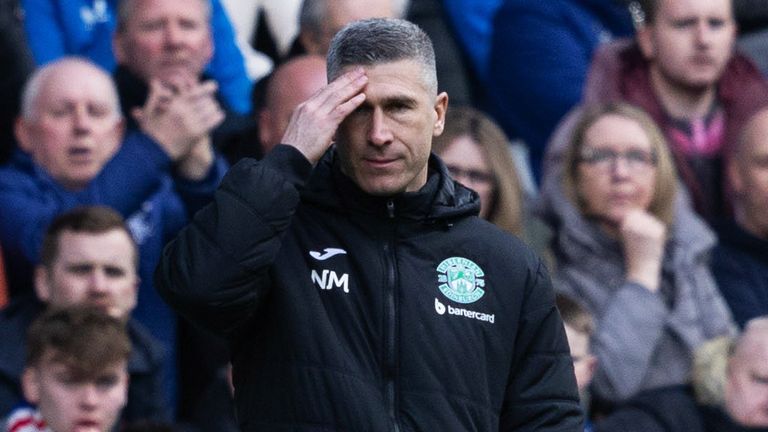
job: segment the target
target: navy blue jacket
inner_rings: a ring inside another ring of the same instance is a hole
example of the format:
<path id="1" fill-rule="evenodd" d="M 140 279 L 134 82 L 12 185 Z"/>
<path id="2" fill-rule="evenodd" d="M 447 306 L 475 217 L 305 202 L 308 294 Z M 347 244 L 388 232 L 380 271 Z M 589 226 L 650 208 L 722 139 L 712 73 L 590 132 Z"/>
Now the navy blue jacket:
<path id="1" fill-rule="evenodd" d="M 768 315 L 768 241 L 754 236 L 733 223 L 718 230 L 719 238 L 719 244 L 713 253 L 712 270 L 722 294 L 731 309 L 734 318 L 741 327 L 750 319 L 760 316 Z"/>
<path id="2" fill-rule="evenodd" d="M 245 431 L 449 431 L 581 431 L 582 419 L 567 342 L 544 264 L 518 240 L 478 217 L 478 196 L 450 179 L 442 162 L 432 157 L 428 182 L 420 191 L 387 198 L 366 195 L 339 170 L 334 151 L 330 150 L 314 170 L 297 149 L 280 144 L 260 162 L 247 158 L 231 168 L 211 203 L 166 248 L 155 279 L 161 294 L 185 317 L 229 337 L 233 344 L 235 396 L 241 428 Z"/>
<path id="3" fill-rule="evenodd" d="M 128 331 L 132 346 L 132 352 L 127 366 L 130 378 L 127 404 L 122 413 L 122 420 L 127 421 L 146 419 L 161 421 L 169 421 L 171 412 L 164 389 L 163 378 L 164 349 L 149 333 L 145 328 L 134 319 L 128 321 Z M 44 309 L 44 305 L 32 297 L 24 297 L 14 301 L 0 312 L 0 419 L 6 417 L 17 403 L 23 400 L 20 381 L 25 364 L 26 333 L 29 326 Z"/>

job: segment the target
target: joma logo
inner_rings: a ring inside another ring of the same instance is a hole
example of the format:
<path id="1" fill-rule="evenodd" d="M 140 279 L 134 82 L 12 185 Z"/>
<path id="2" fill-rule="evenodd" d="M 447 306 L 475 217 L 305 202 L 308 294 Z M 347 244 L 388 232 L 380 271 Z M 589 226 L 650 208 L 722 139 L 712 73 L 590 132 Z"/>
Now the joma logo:
<path id="1" fill-rule="evenodd" d="M 345 273 L 340 276 L 334 271 L 330 270 L 322 270 L 322 275 L 313 269 L 311 273 L 311 279 L 313 283 L 318 285 L 321 289 L 328 290 L 332 289 L 334 286 L 337 287 L 342 288 L 345 293 L 349 293 L 348 283 L 349 275 Z"/>

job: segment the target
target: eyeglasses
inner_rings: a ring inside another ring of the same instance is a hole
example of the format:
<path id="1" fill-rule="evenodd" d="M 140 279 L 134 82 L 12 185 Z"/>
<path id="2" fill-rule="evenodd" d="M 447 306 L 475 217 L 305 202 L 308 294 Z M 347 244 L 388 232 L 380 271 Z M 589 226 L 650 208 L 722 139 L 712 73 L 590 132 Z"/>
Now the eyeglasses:
<path id="1" fill-rule="evenodd" d="M 473 169 L 465 169 L 452 165 L 447 165 L 447 168 L 451 176 L 455 179 L 463 178 L 467 180 L 471 183 L 476 185 L 478 184 L 489 185 L 494 183 L 495 179 L 492 174 Z"/>
<path id="2" fill-rule="evenodd" d="M 579 157 L 579 161 L 593 166 L 598 169 L 605 170 L 613 169 L 619 159 L 623 159 L 628 169 L 635 171 L 643 171 L 657 164 L 657 156 L 652 152 L 641 150 L 630 150 L 623 152 L 618 152 L 608 149 L 584 149 Z"/>

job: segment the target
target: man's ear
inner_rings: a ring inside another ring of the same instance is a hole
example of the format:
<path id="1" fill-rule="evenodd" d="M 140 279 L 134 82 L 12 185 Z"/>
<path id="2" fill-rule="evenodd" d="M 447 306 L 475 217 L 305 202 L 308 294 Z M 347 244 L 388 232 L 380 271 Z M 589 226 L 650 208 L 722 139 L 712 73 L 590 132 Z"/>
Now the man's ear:
<path id="1" fill-rule="evenodd" d="M 433 129 L 433 136 L 437 136 L 441 135 L 444 129 L 446 113 L 448 108 L 448 100 L 449 98 L 447 92 L 442 92 L 437 96 L 434 107 L 436 114 L 436 118 Z"/>
<path id="2" fill-rule="evenodd" d="M 21 380 L 22 392 L 25 399 L 32 404 L 38 404 L 40 399 L 39 379 L 37 367 L 28 367 L 23 370 Z"/>
<path id="3" fill-rule="evenodd" d="M 126 54 L 123 48 L 124 39 L 123 41 L 124 34 L 117 30 L 112 37 L 112 47 L 116 64 L 120 65 L 125 63 L 126 58 Z"/>
<path id="4" fill-rule="evenodd" d="M 641 52 L 646 60 L 651 60 L 655 58 L 656 53 L 655 47 L 655 43 L 653 39 L 653 28 L 649 25 L 642 25 L 637 31 L 636 35 L 636 39 Z"/>
<path id="5" fill-rule="evenodd" d="M 50 283 L 50 279 L 48 271 L 43 265 L 39 265 L 35 268 L 34 277 L 34 286 L 35 292 L 39 300 L 47 304 L 50 301 L 52 288 Z"/>
<path id="6" fill-rule="evenodd" d="M 730 158 L 726 163 L 726 173 L 728 184 L 732 192 L 737 196 L 743 195 L 744 191 L 744 183 L 741 171 L 738 166 L 740 162 L 736 159 L 741 156 L 737 154 Z"/>
<path id="7" fill-rule="evenodd" d="M 32 142 L 31 135 L 29 131 L 30 126 L 29 121 L 25 119 L 20 115 L 14 122 L 14 133 L 20 148 L 27 153 L 32 154 Z"/>
<path id="8" fill-rule="evenodd" d="M 264 108 L 259 111 L 258 116 L 258 129 L 259 143 L 262 149 L 266 154 L 266 147 L 270 145 L 273 141 L 273 136 L 274 132 L 272 126 L 272 115 L 270 110 Z"/>

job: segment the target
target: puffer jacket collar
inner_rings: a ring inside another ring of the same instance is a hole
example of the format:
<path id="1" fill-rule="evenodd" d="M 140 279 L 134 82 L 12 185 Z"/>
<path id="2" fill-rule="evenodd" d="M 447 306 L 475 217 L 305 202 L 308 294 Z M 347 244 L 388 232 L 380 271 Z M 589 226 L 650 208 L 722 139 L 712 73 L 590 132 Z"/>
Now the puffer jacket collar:
<path id="1" fill-rule="evenodd" d="M 343 214 L 357 213 L 380 217 L 388 217 L 388 205 L 394 206 L 395 212 L 394 217 L 427 223 L 433 223 L 439 221 L 449 223 L 454 219 L 471 215 L 478 215 L 480 206 L 478 194 L 451 179 L 443 162 L 432 153 L 429 160 L 429 176 L 426 184 L 419 191 L 402 193 L 394 196 L 373 196 L 363 191 L 347 176 L 341 170 L 335 148 L 331 148 L 324 156 L 315 168 L 310 179 L 302 193 L 302 199 L 317 206 L 327 208 Z"/>

